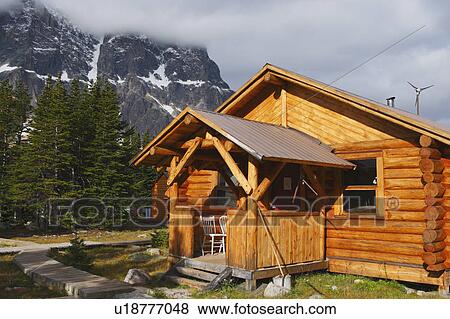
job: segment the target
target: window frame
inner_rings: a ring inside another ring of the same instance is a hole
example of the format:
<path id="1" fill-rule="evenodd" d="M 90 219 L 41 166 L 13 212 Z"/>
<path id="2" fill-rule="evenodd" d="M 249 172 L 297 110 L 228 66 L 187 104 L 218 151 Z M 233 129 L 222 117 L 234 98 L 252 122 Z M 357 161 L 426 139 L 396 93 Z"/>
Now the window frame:
<path id="1" fill-rule="evenodd" d="M 375 151 L 373 152 L 357 152 L 353 153 L 339 154 L 339 156 L 345 159 L 350 161 L 355 160 L 375 160 L 376 166 L 376 171 L 377 185 L 351 185 L 344 188 L 343 181 L 343 177 L 341 173 L 341 187 L 342 191 L 340 196 L 339 209 L 342 214 L 347 214 L 358 215 L 358 213 L 351 213 L 344 210 L 344 191 L 349 190 L 362 190 L 360 191 L 369 190 L 375 190 L 375 200 L 376 214 L 362 214 L 360 215 L 374 216 L 384 218 L 385 214 L 384 195 L 384 176 L 383 151 Z"/>

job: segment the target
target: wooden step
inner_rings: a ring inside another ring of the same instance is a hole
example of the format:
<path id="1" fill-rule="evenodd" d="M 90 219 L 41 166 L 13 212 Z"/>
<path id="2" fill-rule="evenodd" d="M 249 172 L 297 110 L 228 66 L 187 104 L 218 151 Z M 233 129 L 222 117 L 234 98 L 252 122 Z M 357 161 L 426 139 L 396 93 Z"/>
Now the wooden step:
<path id="1" fill-rule="evenodd" d="M 188 259 L 188 258 L 184 260 L 184 266 L 190 268 L 197 269 L 210 272 L 212 273 L 219 274 L 227 268 L 227 266 L 223 264 L 216 264 L 209 262 L 204 262 L 199 260 L 193 259 Z"/>
<path id="2" fill-rule="evenodd" d="M 179 267 L 175 267 L 176 270 L 179 274 L 191 277 L 202 280 L 203 281 L 210 282 L 215 279 L 217 275 L 212 273 L 201 270 L 185 267 L 177 266 Z"/>
<path id="3" fill-rule="evenodd" d="M 177 276 L 170 275 L 166 275 L 164 278 L 173 283 L 180 285 L 186 285 L 194 288 L 201 289 L 205 288 L 207 284 L 207 282 L 202 282 L 195 280 Z"/>

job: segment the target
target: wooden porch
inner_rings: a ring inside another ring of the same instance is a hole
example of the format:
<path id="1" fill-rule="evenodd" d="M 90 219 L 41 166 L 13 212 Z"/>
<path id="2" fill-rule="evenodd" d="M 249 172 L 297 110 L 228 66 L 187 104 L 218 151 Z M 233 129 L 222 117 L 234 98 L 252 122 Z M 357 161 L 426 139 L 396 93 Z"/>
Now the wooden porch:
<path id="1" fill-rule="evenodd" d="M 206 271 L 217 274 L 230 267 L 234 277 L 244 279 L 252 283 L 257 280 L 282 275 L 292 274 L 327 269 L 329 264 L 325 257 L 325 221 L 324 214 L 287 211 L 261 211 L 257 219 L 256 236 L 256 243 L 251 247 L 247 247 L 248 225 L 246 218 L 247 211 L 232 209 L 213 209 L 209 207 L 177 206 L 175 211 L 171 213 L 170 232 L 172 237 L 170 253 L 178 261 L 177 266 L 181 266 Z M 226 253 L 201 255 L 200 249 L 202 232 L 200 221 L 200 216 L 213 216 L 217 218 L 225 214 L 228 218 L 227 230 Z M 251 260 L 247 256 L 256 250 Z"/>
<path id="2" fill-rule="evenodd" d="M 226 264 L 226 258 L 225 254 L 219 254 L 215 255 L 209 255 L 190 258 L 183 257 L 180 264 L 185 267 L 207 271 L 216 274 L 223 272 L 229 266 L 232 270 L 232 276 L 238 278 L 246 280 L 257 280 L 274 277 L 280 274 L 279 268 L 274 266 L 258 269 L 254 271 L 236 267 L 231 267 Z M 288 274 L 295 274 L 328 269 L 328 260 L 322 260 L 320 261 L 313 261 L 287 265 L 285 268 Z"/>

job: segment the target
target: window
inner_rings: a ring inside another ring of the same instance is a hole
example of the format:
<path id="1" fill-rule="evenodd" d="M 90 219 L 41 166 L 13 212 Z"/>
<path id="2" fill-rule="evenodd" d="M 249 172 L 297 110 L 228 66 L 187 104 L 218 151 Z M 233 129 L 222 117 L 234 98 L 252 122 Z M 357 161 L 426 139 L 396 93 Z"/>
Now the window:
<path id="1" fill-rule="evenodd" d="M 152 208 L 150 207 L 145 207 L 144 210 L 144 217 L 147 219 L 149 219 L 153 217 L 152 214 Z"/>
<path id="2" fill-rule="evenodd" d="M 351 160 L 356 166 L 356 170 L 348 170 L 343 173 L 343 210 L 346 212 L 356 214 L 376 214 L 382 216 L 384 209 L 382 202 L 378 198 L 383 198 L 383 185 L 380 185 L 378 178 L 382 169 L 382 157 L 377 158 Z"/>
<path id="3" fill-rule="evenodd" d="M 210 205 L 225 206 L 232 207 L 236 207 L 236 200 L 237 200 L 235 195 L 228 185 L 224 177 L 220 174 L 219 173 L 219 177 L 218 184 L 215 189 L 215 200 L 212 204 L 211 202 Z M 226 172 L 233 183 L 236 185 L 238 184 L 234 176 L 229 176 L 232 174 L 227 170 Z"/>

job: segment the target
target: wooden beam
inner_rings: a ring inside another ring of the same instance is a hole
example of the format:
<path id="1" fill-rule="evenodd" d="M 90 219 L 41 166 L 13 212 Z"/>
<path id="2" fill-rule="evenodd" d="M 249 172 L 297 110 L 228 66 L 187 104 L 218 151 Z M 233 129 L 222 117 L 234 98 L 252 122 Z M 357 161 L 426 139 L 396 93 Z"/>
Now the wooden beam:
<path id="1" fill-rule="evenodd" d="M 169 195 L 169 252 L 174 253 L 177 248 L 177 241 L 179 240 L 178 236 L 178 232 L 174 231 L 176 226 L 174 223 L 175 212 L 177 204 L 178 198 L 178 183 L 174 182 L 168 189 Z M 174 171 L 177 165 L 179 158 L 178 156 L 174 156 L 170 162 L 170 172 Z"/>
<path id="2" fill-rule="evenodd" d="M 323 197 L 327 195 L 326 194 L 321 184 L 316 175 L 311 167 L 305 165 L 304 167 L 303 165 L 303 169 L 308 179 L 312 186 L 317 192 L 319 197 Z"/>
<path id="3" fill-rule="evenodd" d="M 235 162 L 233 158 L 230 154 L 226 149 L 224 145 L 220 142 L 218 138 L 214 137 L 212 137 L 214 145 L 221 156 L 230 170 L 236 178 L 240 185 L 248 195 L 252 193 L 253 189 L 250 185 L 246 178 Z"/>
<path id="4" fill-rule="evenodd" d="M 275 180 L 281 171 L 285 166 L 286 163 L 278 163 L 273 169 L 268 176 L 264 177 L 264 178 L 256 189 L 253 193 L 252 196 L 254 200 L 259 201 L 264 195 L 271 185 Z"/>
<path id="5" fill-rule="evenodd" d="M 184 119 L 184 124 L 188 126 L 192 124 L 198 124 L 199 122 L 195 117 L 190 114 L 187 114 Z"/>
<path id="6" fill-rule="evenodd" d="M 192 157 L 194 153 L 199 147 L 202 140 L 202 138 L 198 137 L 197 139 L 196 137 L 196 142 L 188 149 L 174 170 L 174 171 L 171 170 L 169 179 L 168 179 L 167 183 L 170 187 L 175 180 L 178 175 L 187 163 Z"/>
<path id="7" fill-rule="evenodd" d="M 269 83 L 278 86 L 282 86 L 284 85 L 284 81 L 279 79 L 279 78 L 274 75 L 270 73 L 267 73 L 264 77 L 264 81 L 265 83 Z"/>
<path id="8" fill-rule="evenodd" d="M 224 142 L 224 145 L 227 151 L 232 152 L 238 152 L 243 150 L 238 147 L 232 142 L 228 140 Z M 203 139 L 203 140 L 200 147 L 202 149 L 215 149 L 215 147 L 212 139 L 210 138 L 205 138 L 207 139 Z M 180 145 L 180 148 L 185 149 L 187 149 L 192 146 L 196 139 L 192 139 L 187 141 Z"/>
<path id="9" fill-rule="evenodd" d="M 173 150 L 157 146 L 154 146 L 156 147 L 152 147 L 149 151 L 149 154 L 153 156 L 154 155 L 161 155 L 174 156 L 178 156 L 181 154 Z"/>
<path id="10" fill-rule="evenodd" d="M 257 251 L 258 217 L 258 206 L 257 201 L 248 196 L 247 201 L 246 229 L 247 236 L 246 243 L 247 246 L 246 251 L 246 269 L 255 270 L 257 269 L 257 260 L 258 256 Z M 250 155 L 248 155 L 248 181 L 252 189 L 256 189 L 258 185 L 259 175 L 259 162 L 254 158 Z"/>
<path id="11" fill-rule="evenodd" d="M 281 124 L 283 127 L 287 127 L 287 93 L 285 89 L 282 89 L 281 92 Z"/>

